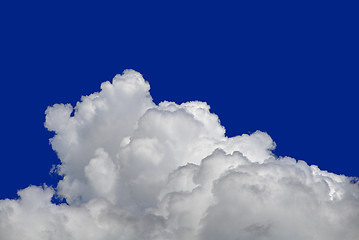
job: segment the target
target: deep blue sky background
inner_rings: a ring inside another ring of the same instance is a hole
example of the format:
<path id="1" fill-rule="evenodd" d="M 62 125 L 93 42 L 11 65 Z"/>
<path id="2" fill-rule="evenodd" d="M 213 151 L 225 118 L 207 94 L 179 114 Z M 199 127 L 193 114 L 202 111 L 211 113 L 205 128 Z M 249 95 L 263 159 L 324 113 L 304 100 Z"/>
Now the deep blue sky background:
<path id="1" fill-rule="evenodd" d="M 0 4 L 0 67 L 1 89 L 0 198 L 16 197 L 16 191 L 29 185 L 53 184 L 58 180 L 48 173 L 52 165 L 59 163 L 48 142 L 48 138 L 52 136 L 43 126 L 45 107 L 58 103 L 76 103 L 81 97 L 99 90 L 101 82 L 112 79 L 116 73 L 121 73 L 124 69 L 131 68 L 141 72 L 151 85 L 151 93 L 155 101 L 170 100 L 179 103 L 190 100 L 199 100 L 208 102 L 225 127 L 229 136 L 261 130 L 268 132 L 277 144 L 276 155 L 289 156 L 317 165 L 324 170 L 351 176 L 359 176 L 358 157 L 359 130 L 358 103 L 359 60 L 358 5 L 351 1 L 297 1 L 119 1 L 115 3 L 108 1 L 13 1 Z"/>

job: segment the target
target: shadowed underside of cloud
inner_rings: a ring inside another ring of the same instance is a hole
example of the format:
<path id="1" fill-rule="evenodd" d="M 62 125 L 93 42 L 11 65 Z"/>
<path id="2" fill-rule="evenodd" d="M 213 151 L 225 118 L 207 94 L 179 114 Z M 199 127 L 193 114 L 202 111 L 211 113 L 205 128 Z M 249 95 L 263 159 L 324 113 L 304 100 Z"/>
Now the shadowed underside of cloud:
<path id="1" fill-rule="evenodd" d="M 340 239 L 359 240 L 359 187 L 352 178 L 327 172 L 288 157 L 276 157 L 272 154 L 275 144 L 266 133 L 258 131 L 250 135 L 244 135 L 228 138 L 216 115 L 210 112 L 210 107 L 204 102 L 188 102 L 180 105 L 165 101 L 155 105 L 149 93 L 150 87 L 138 72 L 127 70 L 121 75 L 117 75 L 112 81 L 101 84 L 101 91 L 82 98 L 74 108 L 68 104 L 56 104 L 46 110 L 46 129 L 56 132 L 50 143 L 62 162 L 55 170 L 63 177 L 55 190 L 49 187 L 30 186 L 19 192 L 19 199 L 14 200 L 6 199 L 0 201 L 0 239 L 12 240 L 25 239 L 29 240 L 62 239 L 73 240 L 164 239 L 190 239 L 299 240 L 335 240 Z M 51 201 L 53 196 L 65 198 L 68 204 L 55 205 Z"/>

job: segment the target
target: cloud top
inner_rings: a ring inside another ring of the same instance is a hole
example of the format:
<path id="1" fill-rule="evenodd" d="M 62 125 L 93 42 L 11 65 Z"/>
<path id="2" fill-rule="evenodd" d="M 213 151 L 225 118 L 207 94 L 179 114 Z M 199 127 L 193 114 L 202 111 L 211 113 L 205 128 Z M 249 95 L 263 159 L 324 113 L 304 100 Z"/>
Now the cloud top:
<path id="1" fill-rule="evenodd" d="M 178 104 L 166 101 L 154 105 L 149 92 L 150 86 L 137 71 L 127 70 L 121 75 L 116 75 L 112 82 L 106 82 L 101 85 L 101 91 L 81 98 L 75 107 L 68 104 L 57 104 L 47 109 L 45 127 L 56 134 L 50 141 L 62 163 L 55 169 L 63 178 L 56 188 L 31 186 L 18 192 L 20 198 L 0 200 L 0 239 L 37 239 L 101 240 L 124 239 L 184 239 L 188 240 L 217 239 L 279 240 L 284 239 L 319 240 L 342 239 L 355 240 L 359 238 L 359 187 L 354 179 L 320 170 L 317 166 L 308 166 L 305 162 L 286 157 L 277 157 L 272 154 L 275 144 L 268 134 L 259 131 L 230 138 L 225 136 L 225 129 L 206 103 L 197 101 Z M 55 205 L 51 201 L 53 196 L 65 198 L 68 204 Z"/>

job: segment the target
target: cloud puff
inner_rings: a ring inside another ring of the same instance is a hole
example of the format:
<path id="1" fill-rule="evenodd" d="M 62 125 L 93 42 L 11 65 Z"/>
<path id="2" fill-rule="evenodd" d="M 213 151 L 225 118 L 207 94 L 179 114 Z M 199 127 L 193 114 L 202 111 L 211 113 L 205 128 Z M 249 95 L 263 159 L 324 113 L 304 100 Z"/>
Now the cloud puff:
<path id="1" fill-rule="evenodd" d="M 354 179 L 320 170 L 317 166 L 308 166 L 305 162 L 286 157 L 277 157 L 272 154 L 275 144 L 267 133 L 259 132 L 228 138 L 216 115 L 210 112 L 210 108 L 206 103 L 197 101 L 178 104 L 165 101 L 158 105 L 154 104 L 149 92 L 150 86 L 137 71 L 127 70 L 121 75 L 117 75 L 112 81 L 101 84 L 101 91 L 82 98 L 74 108 L 68 104 L 56 104 L 46 110 L 46 128 L 56 134 L 50 141 L 62 163 L 55 169 L 63 178 L 55 189 L 45 186 L 31 186 L 19 192 L 19 199 L 0 200 L 0 239 L 57 240 L 167 239 L 205 240 L 216 239 L 280 240 L 295 239 L 302 240 L 359 239 L 359 187 Z M 54 204 L 50 201 L 54 196 L 66 199 L 68 204 Z"/>

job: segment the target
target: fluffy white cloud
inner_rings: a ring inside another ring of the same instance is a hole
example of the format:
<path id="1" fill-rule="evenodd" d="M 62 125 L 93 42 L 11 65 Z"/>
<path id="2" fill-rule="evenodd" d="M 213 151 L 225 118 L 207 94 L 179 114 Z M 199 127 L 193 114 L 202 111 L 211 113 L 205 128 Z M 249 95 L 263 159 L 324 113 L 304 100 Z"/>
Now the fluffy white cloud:
<path id="1" fill-rule="evenodd" d="M 286 157 L 277 158 L 272 154 L 275 144 L 266 133 L 260 132 L 228 138 L 216 115 L 210 112 L 209 106 L 202 102 L 188 102 L 180 105 L 165 101 L 156 106 L 149 93 L 149 84 L 136 71 L 128 70 L 114 78 L 112 83 L 106 82 L 101 85 L 101 91 L 82 98 L 73 109 L 72 105 L 56 104 L 46 110 L 46 128 L 56 133 L 50 141 L 61 162 L 56 171 L 63 177 L 55 190 L 46 186 L 41 187 L 31 186 L 19 192 L 19 200 L 0 200 L 0 239 L 8 240 L 23 239 L 32 240 L 63 239 L 70 240 L 167 239 L 204 240 L 215 239 L 279 240 L 286 239 L 316 240 L 359 239 L 359 187 L 351 178 L 322 171 L 316 166 L 308 166 L 305 162 Z M 67 199 L 68 204 L 54 205 L 51 201 L 53 195 Z"/>

